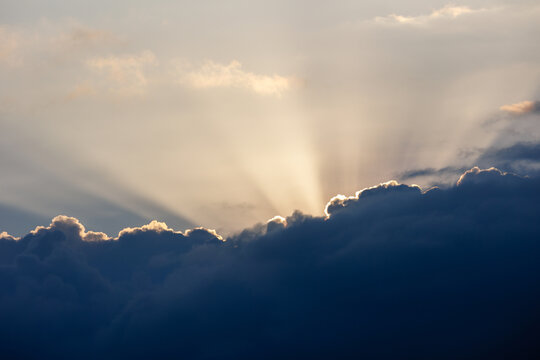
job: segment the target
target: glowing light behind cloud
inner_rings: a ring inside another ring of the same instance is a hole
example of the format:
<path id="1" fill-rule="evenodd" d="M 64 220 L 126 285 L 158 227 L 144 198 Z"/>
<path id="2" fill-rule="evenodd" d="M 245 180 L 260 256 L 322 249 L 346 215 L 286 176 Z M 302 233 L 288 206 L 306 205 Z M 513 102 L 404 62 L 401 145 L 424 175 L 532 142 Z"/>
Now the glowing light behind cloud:
<path id="1" fill-rule="evenodd" d="M 536 101 L 537 102 L 529 101 L 524 101 L 516 103 L 507 105 L 505 105 L 501 106 L 499 110 L 515 114 L 524 114 L 529 113 L 540 110 L 540 102 Z"/>
<path id="2" fill-rule="evenodd" d="M 179 5 L 165 4 L 151 9 L 141 17 L 131 15 L 115 23 L 82 14 L 80 19 L 68 20 L 48 15 L 50 19 L 1 26 L 2 47 L 0 100 L 5 138 L 23 140 L 6 146 L 6 158 L 26 152 L 25 160 L 47 168 L 62 185 L 68 184 L 152 219 L 157 207 L 165 213 L 187 216 L 195 223 L 218 228 L 238 228 L 298 209 L 320 214 L 325 200 L 337 193 L 354 193 L 357 189 L 392 178 L 395 172 L 426 166 L 437 168 L 457 162 L 462 149 L 487 146 L 497 135 L 481 127 L 484 121 L 514 99 L 535 99 L 539 75 L 537 50 L 526 37 L 538 30 L 539 7 L 480 8 L 478 4 L 436 7 L 427 2 L 406 9 L 397 3 L 384 6 L 355 2 L 282 12 L 289 4 L 268 2 L 262 11 L 238 12 L 233 3 L 209 10 L 193 3 L 188 6 L 204 21 L 195 23 Z M 39 200 L 39 213 L 59 208 L 65 196 L 59 190 L 48 198 L 35 184 L 24 184 L 18 179 L 40 179 L 38 170 L 34 178 L 16 169 L 0 183 L 11 190 L 0 194 L 0 201 L 27 207 Z M 227 218 L 233 218 L 244 223 L 229 224 Z"/>
<path id="3" fill-rule="evenodd" d="M 280 96 L 286 91 L 290 89 L 295 80 L 290 77 L 285 77 L 278 75 L 261 75 L 250 72 L 244 71 L 240 62 L 235 60 L 225 65 L 217 63 L 207 59 L 199 68 L 191 69 L 190 65 L 182 64 L 178 65 L 179 78 L 179 82 L 197 88 L 226 88 L 230 87 L 237 88 L 244 88 L 260 94 Z"/>

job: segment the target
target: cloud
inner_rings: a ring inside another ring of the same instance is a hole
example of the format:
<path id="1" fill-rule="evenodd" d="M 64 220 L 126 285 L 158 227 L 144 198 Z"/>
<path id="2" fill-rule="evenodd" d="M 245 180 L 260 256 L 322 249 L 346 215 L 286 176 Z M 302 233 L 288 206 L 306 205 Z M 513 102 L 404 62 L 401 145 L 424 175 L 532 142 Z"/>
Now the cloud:
<path id="1" fill-rule="evenodd" d="M 482 149 L 477 149 L 469 162 L 477 164 L 481 167 L 489 167 L 493 166 L 506 172 L 511 172 L 519 174 L 535 176 L 540 175 L 540 142 L 530 141 L 528 142 L 519 142 L 504 146 L 496 145 Z M 447 184 L 456 179 L 460 182 L 460 175 L 468 174 L 472 170 L 478 170 L 477 166 L 473 167 L 470 171 L 462 167 L 448 166 L 441 168 L 429 168 L 413 169 L 397 174 L 397 178 L 403 181 L 413 179 L 429 179 L 431 184 Z"/>
<path id="2" fill-rule="evenodd" d="M 5 232 L 0 232 L 0 240 L 3 239 L 5 239 L 15 241 L 19 239 L 19 238 L 13 236 L 4 231 Z"/>
<path id="3" fill-rule="evenodd" d="M 175 231 L 174 230 L 169 228 L 166 223 L 153 220 L 148 224 L 141 227 L 133 228 L 126 228 L 120 231 L 119 236 L 121 236 L 127 234 L 134 234 L 132 233 L 151 231 L 155 232 L 160 233 L 164 231 L 175 233 Z"/>
<path id="4" fill-rule="evenodd" d="M 105 76 L 107 80 L 106 84 L 110 91 L 124 95 L 139 95 L 144 94 L 148 81 L 144 70 L 157 64 L 157 57 L 150 51 L 146 50 L 137 55 L 130 54 L 130 55 L 117 56 L 97 57 L 92 58 L 86 61 L 86 65 L 91 69 Z"/>
<path id="5" fill-rule="evenodd" d="M 404 181 L 406 180 L 423 177 L 441 177 L 450 178 L 460 174 L 467 170 L 462 167 L 449 166 L 441 168 L 431 168 L 414 169 L 405 171 L 397 174 L 397 178 Z"/>
<path id="6" fill-rule="evenodd" d="M 95 95 L 97 92 L 95 88 L 91 85 L 88 83 L 82 83 L 73 87 L 73 89 L 68 93 L 66 98 L 69 100 L 73 100 L 78 98 L 90 96 Z"/>
<path id="7" fill-rule="evenodd" d="M 119 43 L 120 39 L 109 31 L 87 27 L 79 24 L 75 24 L 68 30 L 61 32 L 56 38 L 57 43 L 71 50 L 106 45 L 111 45 Z"/>
<path id="8" fill-rule="evenodd" d="M 17 55 L 17 51 L 20 45 L 20 34 L 13 30 L 5 26 L 0 26 L 0 64 L 3 63 L 9 65 L 13 65 L 18 64 L 20 60 Z"/>
<path id="9" fill-rule="evenodd" d="M 475 162 L 483 166 L 487 164 L 491 164 L 506 171 L 509 171 L 523 174 L 527 174 L 535 176 L 540 174 L 540 143 L 532 141 L 530 142 L 519 142 L 506 146 L 494 146 L 484 150 Z"/>
<path id="10" fill-rule="evenodd" d="M 278 75 L 261 75 L 244 71 L 240 62 L 235 60 L 227 64 L 221 64 L 210 61 L 206 61 L 198 69 L 193 69 L 184 63 L 178 66 L 179 72 L 179 82 L 193 87 L 202 89 L 209 88 L 242 88 L 250 90 L 258 94 L 280 96 L 294 85 L 295 79 L 291 77 L 285 77 Z"/>
<path id="11" fill-rule="evenodd" d="M 223 241 L 223 238 L 212 229 L 207 229 L 199 227 L 192 229 L 187 230 L 184 234 L 180 231 L 176 231 L 168 227 L 166 223 L 153 220 L 148 224 L 140 227 L 130 228 L 126 228 L 120 231 L 118 235 L 118 239 L 119 238 L 126 235 L 143 233 L 148 232 L 160 233 L 165 232 L 172 234 L 179 234 L 183 235 L 188 236 L 199 233 L 208 235 L 213 238 Z"/>
<path id="12" fill-rule="evenodd" d="M 467 6 L 445 5 L 443 8 L 434 10 L 429 15 L 407 16 L 392 14 L 382 17 L 377 17 L 373 20 L 377 23 L 388 25 L 424 25 L 437 20 L 447 19 L 451 20 L 466 15 L 486 11 L 486 9 L 472 9 Z"/>
<path id="13" fill-rule="evenodd" d="M 530 113 L 535 113 L 540 112 L 540 101 L 522 101 L 522 102 L 506 105 L 501 106 L 499 110 L 506 112 L 519 115 Z"/>
<path id="14" fill-rule="evenodd" d="M 100 232 L 86 231 L 84 226 L 76 218 L 60 215 L 52 219 L 51 224 L 47 227 L 41 226 L 35 227 L 37 228 L 30 233 L 37 236 L 43 233 L 54 231 L 60 231 L 67 237 L 71 239 L 79 239 L 82 241 L 100 241 L 111 240 L 105 233 Z"/>
<path id="15" fill-rule="evenodd" d="M 115 239 L 86 230 L 76 218 L 57 216 L 48 227 L 40 227 L 17 240 L 4 234 L 0 235 L 0 353 L 6 358 L 163 358 L 180 357 L 193 359 L 353 358 L 395 359 L 398 353 L 417 359 L 490 358 L 536 358 L 540 353 L 537 340 L 540 330 L 540 230 L 537 219 L 540 201 L 540 180 L 489 169 L 472 168 L 461 177 L 458 184 L 448 188 L 422 191 L 419 187 L 390 182 L 360 191 L 354 196 L 333 198 L 327 206 L 327 217 L 310 216 L 297 212 L 286 218 L 277 217 L 223 240 L 213 231 L 200 228 L 180 233 L 157 221 L 141 227 L 125 229 Z"/>
<path id="16" fill-rule="evenodd" d="M 352 203 L 356 203 L 360 198 L 364 198 L 368 196 L 379 195 L 385 193 L 408 192 L 412 192 L 416 193 L 422 190 L 416 185 L 411 186 L 400 184 L 396 180 L 392 180 L 373 187 L 368 188 L 358 191 L 354 196 L 348 197 L 342 195 L 338 195 L 332 198 L 327 204 L 325 208 L 325 213 L 328 217 L 335 212 L 348 206 Z"/>
<path id="17" fill-rule="evenodd" d="M 61 69 L 68 67 L 72 64 L 79 64 L 81 58 L 103 51 L 110 51 L 113 47 L 122 44 L 122 40 L 114 34 L 106 30 L 89 27 L 75 22 L 73 20 L 53 22 L 45 19 L 30 26 L 21 24 L 15 25 L 0 25 L 0 65 L 5 64 L 25 71 L 42 66 L 54 67 L 60 65 Z"/>

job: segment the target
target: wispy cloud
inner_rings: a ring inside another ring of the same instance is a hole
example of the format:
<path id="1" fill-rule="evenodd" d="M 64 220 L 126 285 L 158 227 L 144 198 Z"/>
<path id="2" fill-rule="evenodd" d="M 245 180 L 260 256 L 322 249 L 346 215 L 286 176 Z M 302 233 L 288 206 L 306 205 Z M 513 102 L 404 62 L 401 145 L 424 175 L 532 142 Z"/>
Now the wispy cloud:
<path id="1" fill-rule="evenodd" d="M 501 106 L 499 110 L 520 115 L 535 112 L 540 112 L 540 101 L 524 101 L 516 103 Z"/>
<path id="2" fill-rule="evenodd" d="M 20 39 L 17 33 L 5 27 L 0 26 L 0 63 L 4 63 L 12 65 L 16 63 L 17 61 L 16 51 L 19 46 Z"/>
<path id="3" fill-rule="evenodd" d="M 145 73 L 145 68 L 157 64 L 157 57 L 150 51 L 147 50 L 137 55 L 110 56 L 106 57 L 96 57 L 86 61 L 87 66 L 99 73 L 104 74 L 109 82 L 109 89 L 114 92 L 126 95 L 134 95 L 143 94 L 148 82 Z"/>
<path id="4" fill-rule="evenodd" d="M 290 89 L 295 81 L 293 77 L 286 77 L 274 74 L 272 75 L 263 75 L 250 72 L 244 71 L 240 62 L 235 60 L 227 64 L 222 64 L 207 60 L 199 68 L 193 69 L 190 65 L 180 64 L 178 67 L 180 77 L 178 82 L 197 88 L 242 88 L 250 90 L 260 94 L 280 96 L 286 91 Z"/>
<path id="5" fill-rule="evenodd" d="M 377 17 L 374 19 L 375 23 L 393 25 L 395 24 L 400 25 L 424 25 L 432 21 L 442 19 L 454 19 L 464 15 L 485 11 L 487 9 L 473 9 L 467 6 L 446 5 L 443 8 L 434 10 L 429 14 L 414 16 L 405 16 L 396 14 L 392 14 L 382 17 Z"/>
<path id="6" fill-rule="evenodd" d="M 72 90 L 67 94 L 66 99 L 71 100 L 87 96 L 91 96 L 96 94 L 96 89 L 91 85 L 87 83 L 83 83 L 75 85 Z"/>
<path id="7" fill-rule="evenodd" d="M 120 39 L 110 32 L 104 30 L 92 28 L 80 25 L 74 25 L 72 28 L 59 34 L 54 40 L 65 47 L 74 48 L 82 48 L 100 45 L 108 45 L 120 43 Z"/>

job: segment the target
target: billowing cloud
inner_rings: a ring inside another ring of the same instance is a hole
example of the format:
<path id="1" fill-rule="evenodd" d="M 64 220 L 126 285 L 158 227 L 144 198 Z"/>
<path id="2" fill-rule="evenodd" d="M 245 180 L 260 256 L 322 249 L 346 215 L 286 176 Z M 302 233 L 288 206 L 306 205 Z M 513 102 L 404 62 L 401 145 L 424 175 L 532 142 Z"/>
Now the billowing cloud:
<path id="1" fill-rule="evenodd" d="M 194 359 L 358 358 L 395 359 L 398 353 L 415 359 L 502 358 L 537 358 L 540 352 L 536 342 L 540 333 L 540 230 L 537 219 L 540 201 L 540 180 L 489 169 L 474 168 L 463 174 L 458 184 L 448 188 L 422 191 L 419 187 L 390 182 L 358 192 L 355 196 L 335 198 L 327 205 L 327 217 L 310 216 L 297 212 L 286 218 L 277 217 L 222 241 L 214 232 L 202 228 L 180 233 L 157 221 L 143 227 L 126 229 L 113 239 L 85 230 L 77 219 L 59 215 L 48 227 L 40 227 L 19 239 L 0 235 L 0 352 L 4 358 L 165 358 L 178 357 Z"/>
<path id="2" fill-rule="evenodd" d="M 524 114 L 540 112 L 540 101 L 523 101 L 517 103 L 506 105 L 501 106 L 499 110 L 518 115 Z"/>
<path id="3" fill-rule="evenodd" d="M 194 69 L 184 63 L 178 66 L 180 82 L 196 88 L 242 88 L 250 90 L 260 94 L 280 96 L 286 91 L 290 89 L 295 82 L 295 78 L 276 75 L 263 75 L 245 71 L 242 68 L 242 64 L 238 61 L 234 60 L 227 64 L 221 64 L 211 61 L 206 61 L 198 68 Z"/>
<path id="4" fill-rule="evenodd" d="M 380 24 L 389 24 L 418 25 L 424 25 L 436 20 L 445 19 L 453 19 L 465 15 L 485 11 L 487 9 L 473 9 L 467 6 L 446 5 L 442 8 L 434 10 L 429 14 L 416 16 L 407 16 L 392 14 L 382 17 L 376 17 L 374 21 Z"/>
<path id="5" fill-rule="evenodd" d="M 359 191 L 353 196 L 349 197 L 342 195 L 338 195 L 334 197 L 330 200 L 326 206 L 325 210 L 325 214 L 329 216 L 333 213 L 341 208 L 347 207 L 350 203 L 354 203 L 358 201 L 361 197 L 372 196 L 375 194 L 379 194 L 389 192 L 393 192 L 391 193 L 402 191 L 409 192 L 411 191 L 416 193 L 422 191 L 419 187 L 415 185 L 411 186 L 400 184 L 396 180 L 392 180 L 373 187 L 367 188 Z"/>
<path id="6" fill-rule="evenodd" d="M 86 231 L 85 227 L 76 218 L 60 215 L 52 219 L 51 224 L 47 227 L 41 226 L 35 227 L 37 228 L 30 233 L 39 236 L 40 234 L 55 231 L 60 231 L 67 237 L 71 239 L 79 239 L 82 241 L 102 241 L 111 239 L 104 233 L 100 232 Z"/>
<path id="7" fill-rule="evenodd" d="M 207 229 L 199 227 L 192 229 L 190 229 L 183 233 L 180 231 L 176 231 L 168 227 L 166 223 L 153 220 L 148 224 L 140 227 L 130 228 L 126 228 L 120 231 L 118 235 L 119 238 L 126 235 L 130 235 L 148 232 L 160 233 L 165 232 L 172 234 L 178 234 L 188 236 L 198 233 L 206 234 L 211 237 L 220 240 L 224 239 L 212 229 Z"/>

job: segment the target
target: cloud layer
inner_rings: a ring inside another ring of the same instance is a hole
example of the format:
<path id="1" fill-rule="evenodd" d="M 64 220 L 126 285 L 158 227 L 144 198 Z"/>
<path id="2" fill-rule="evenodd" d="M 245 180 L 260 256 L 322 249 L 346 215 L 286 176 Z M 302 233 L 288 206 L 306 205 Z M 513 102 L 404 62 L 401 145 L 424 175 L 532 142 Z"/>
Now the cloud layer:
<path id="1" fill-rule="evenodd" d="M 156 221 L 144 227 L 124 229 L 114 240 L 104 234 L 87 231 L 76 219 L 59 215 L 48 227 L 40 227 L 18 240 L 3 234 L 0 238 L 0 353 L 7 358 L 188 358 L 192 359 L 359 358 L 381 359 L 410 358 L 421 359 L 536 358 L 540 353 L 536 340 L 540 332 L 540 229 L 537 223 L 540 200 L 540 181 L 536 178 L 525 178 L 492 169 L 474 168 L 464 173 L 454 187 L 423 192 L 419 187 L 390 182 L 364 190 L 351 197 L 336 197 L 327 205 L 327 217 L 313 217 L 297 212 L 285 219 L 278 217 L 224 240 L 213 231 L 199 228 L 181 234 Z"/>

